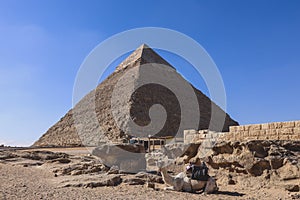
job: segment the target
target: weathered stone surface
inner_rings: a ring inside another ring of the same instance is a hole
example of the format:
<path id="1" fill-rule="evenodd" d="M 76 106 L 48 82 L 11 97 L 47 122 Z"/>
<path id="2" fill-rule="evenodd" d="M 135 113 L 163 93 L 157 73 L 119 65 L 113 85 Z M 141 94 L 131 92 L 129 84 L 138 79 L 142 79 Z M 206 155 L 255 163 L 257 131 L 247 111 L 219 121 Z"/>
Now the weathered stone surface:
<path id="1" fill-rule="evenodd" d="M 233 148 L 229 143 L 225 142 L 220 142 L 222 143 L 218 143 L 212 148 L 214 152 L 216 155 L 221 154 L 227 153 L 228 154 L 232 154 L 233 152 Z"/>
<path id="2" fill-rule="evenodd" d="M 293 185 L 288 184 L 290 185 L 286 185 L 285 188 L 287 190 L 291 192 L 299 192 L 300 190 L 299 185 L 291 184 Z"/>
<path id="3" fill-rule="evenodd" d="M 163 59 L 156 53 L 145 45 L 142 45 L 117 67 L 116 71 L 112 74 L 87 95 L 71 110 L 53 126 L 37 141 L 32 146 L 79 146 L 83 145 L 96 146 L 104 140 L 118 141 L 128 137 L 128 135 L 133 135 L 140 134 L 131 132 L 127 125 L 129 120 L 124 110 L 130 110 L 130 116 L 137 125 L 142 126 L 148 125 L 151 121 L 149 114 L 149 109 L 155 104 L 159 104 L 163 106 L 167 113 L 167 117 L 165 125 L 155 136 L 174 136 L 177 132 L 183 135 L 183 130 L 188 129 L 208 129 L 210 123 L 212 129 L 216 128 L 215 124 L 218 124 L 219 120 L 211 122 L 211 109 L 213 108 L 216 116 L 225 116 L 225 121 L 224 126 L 219 131 L 229 131 L 229 126 L 238 125 L 238 123 L 230 118 L 225 112 L 200 91 L 193 87 L 193 89 L 197 97 L 200 113 L 199 123 L 192 127 L 187 123 L 183 123 L 182 129 L 179 130 L 181 122 L 181 106 L 173 92 L 166 88 L 158 84 L 147 84 L 133 91 L 133 86 L 140 81 L 141 76 L 140 72 L 145 64 L 151 63 L 156 66 L 158 64 L 165 66 L 160 69 L 164 75 L 166 80 L 172 80 L 183 79 L 170 64 Z M 132 74 L 132 79 L 126 80 L 119 93 L 117 99 L 123 99 L 125 94 L 132 94 L 129 102 L 117 104 L 114 110 L 118 111 L 114 118 L 111 102 L 114 88 L 118 82 L 129 69 Z M 116 122 L 119 121 L 124 125 L 125 129 L 121 130 Z M 189 108 L 189 112 L 194 112 L 195 108 Z M 182 89 L 177 91 L 186 94 Z M 74 115 L 79 121 L 74 121 Z M 96 114 L 96 120 L 94 120 Z"/>
<path id="4" fill-rule="evenodd" d="M 92 177 L 81 177 L 77 179 L 70 179 L 66 181 L 64 181 L 61 185 L 61 187 L 86 187 L 91 188 L 109 186 L 115 186 L 119 185 L 122 181 L 121 176 L 119 175 L 112 174 L 110 175 L 100 175 Z"/>
<path id="5" fill-rule="evenodd" d="M 222 136 L 221 136 L 220 140 L 226 141 L 230 140 L 231 141 L 239 141 L 262 140 L 287 140 L 300 141 L 300 129 L 299 127 L 300 121 L 292 121 L 288 122 L 277 122 L 265 124 L 259 124 L 240 126 L 234 126 L 230 127 L 230 132 L 226 133 Z"/>
<path id="6" fill-rule="evenodd" d="M 284 164 L 281 168 L 280 167 L 277 171 L 281 180 L 290 180 L 300 178 L 300 171 L 299 166 L 295 165 L 297 164 L 292 164 L 292 163 L 288 161 L 289 162 L 284 163 Z"/>
<path id="7" fill-rule="evenodd" d="M 123 183 L 130 185 L 144 185 L 146 181 L 140 178 L 133 177 L 131 176 L 125 176 L 127 177 L 123 178 Z"/>
<path id="8" fill-rule="evenodd" d="M 282 180 L 286 180 L 295 179 L 300 177 L 299 162 L 299 155 L 298 141 L 271 141 L 273 140 L 265 141 L 261 141 L 238 142 L 219 142 L 213 147 L 212 152 L 208 157 L 207 163 L 212 169 L 221 170 L 227 170 L 230 172 L 246 174 L 253 176 L 263 176 L 270 177 L 269 172 L 272 171 L 276 177 Z M 199 154 L 189 160 L 192 161 L 203 160 L 203 158 L 196 158 Z"/>
<path id="9" fill-rule="evenodd" d="M 81 163 L 74 163 L 74 164 L 63 167 L 62 168 L 54 169 L 53 172 L 58 175 L 72 175 L 74 176 L 84 174 L 102 173 L 106 171 L 108 169 L 102 164 L 97 163 L 93 162 L 87 163 L 79 162 Z"/>
<path id="10" fill-rule="evenodd" d="M 270 170 L 271 168 L 269 161 L 268 161 L 264 159 L 256 159 L 256 161 L 248 171 L 251 174 L 255 176 L 259 176 L 263 174 L 264 170 Z"/>
<path id="11" fill-rule="evenodd" d="M 115 145 L 105 144 L 99 147 L 98 147 L 93 150 L 92 154 L 100 158 L 104 164 L 110 167 L 114 165 L 118 167 L 120 171 L 131 172 L 137 172 L 141 171 L 146 170 L 145 150 L 143 146 L 135 144 L 136 145 L 126 144 L 121 144 Z"/>

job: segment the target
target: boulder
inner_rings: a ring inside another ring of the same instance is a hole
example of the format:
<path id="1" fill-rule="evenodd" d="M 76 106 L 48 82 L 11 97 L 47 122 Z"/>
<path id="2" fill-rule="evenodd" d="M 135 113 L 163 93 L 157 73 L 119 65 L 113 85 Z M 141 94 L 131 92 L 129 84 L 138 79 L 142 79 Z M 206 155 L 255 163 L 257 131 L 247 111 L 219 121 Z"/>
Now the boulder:
<path id="1" fill-rule="evenodd" d="M 287 161 L 282 167 L 277 170 L 277 172 L 281 180 L 290 180 L 300 178 L 300 170 L 298 166 L 291 163 L 292 162 Z"/>
<path id="2" fill-rule="evenodd" d="M 137 172 L 146 170 L 146 166 L 145 151 L 144 147 L 142 145 L 134 144 L 104 144 L 99 147 L 95 148 L 92 153 L 95 156 L 99 157 L 106 166 L 110 167 L 114 165 L 118 167 L 120 171 L 132 173 L 137 173 Z"/>
<path id="3" fill-rule="evenodd" d="M 289 184 L 291 185 L 286 185 L 285 188 L 287 191 L 292 192 L 299 192 L 300 190 L 299 185 L 295 184 Z"/>
<path id="4" fill-rule="evenodd" d="M 62 184 L 61 186 L 64 187 L 87 187 L 91 188 L 109 186 L 115 186 L 119 185 L 122 181 L 121 177 L 122 176 L 113 174 L 107 175 L 107 174 L 105 175 L 95 176 L 93 177 L 85 178 L 70 180 L 65 180 Z"/>

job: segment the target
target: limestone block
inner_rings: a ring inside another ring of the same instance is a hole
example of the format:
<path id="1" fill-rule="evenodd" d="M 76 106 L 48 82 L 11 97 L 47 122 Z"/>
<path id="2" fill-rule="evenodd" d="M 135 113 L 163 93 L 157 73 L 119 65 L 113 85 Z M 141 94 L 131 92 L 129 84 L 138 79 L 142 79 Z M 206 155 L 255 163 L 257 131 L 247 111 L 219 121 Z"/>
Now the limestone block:
<path id="1" fill-rule="evenodd" d="M 248 137 L 249 135 L 249 131 L 243 131 L 243 137 Z"/>
<path id="2" fill-rule="evenodd" d="M 288 135 L 280 135 L 279 138 L 281 140 L 289 140 L 290 138 L 290 136 Z"/>
<path id="3" fill-rule="evenodd" d="M 282 122 L 282 127 L 285 128 L 291 128 L 295 127 L 295 122 L 293 121 L 289 121 L 291 122 Z"/>
<path id="4" fill-rule="evenodd" d="M 245 139 L 247 140 L 256 140 L 256 137 L 252 136 L 250 136 Z"/>
<path id="5" fill-rule="evenodd" d="M 184 143 L 189 143 L 193 140 L 194 136 L 198 133 L 197 132 L 196 130 L 184 130 Z"/>
<path id="6" fill-rule="evenodd" d="M 230 126 L 229 129 L 230 132 L 236 132 L 238 130 L 239 126 Z"/>
<path id="7" fill-rule="evenodd" d="M 266 139 L 266 130 L 260 130 L 258 133 L 257 139 Z"/>
<path id="8" fill-rule="evenodd" d="M 261 130 L 261 124 L 257 124 L 255 125 L 251 125 L 249 128 L 250 132 L 252 130 Z"/>
<path id="9" fill-rule="evenodd" d="M 295 127 L 300 127 L 300 121 L 295 121 Z"/>
<path id="10" fill-rule="evenodd" d="M 277 130 L 275 129 L 269 129 L 267 130 L 266 131 L 266 135 L 271 136 L 277 135 Z"/>
<path id="11" fill-rule="evenodd" d="M 285 129 L 281 129 L 280 131 L 282 135 L 292 135 L 293 133 L 293 128 L 283 128 Z"/>
<path id="12" fill-rule="evenodd" d="M 251 126 L 252 125 L 245 125 L 244 127 L 243 125 L 244 131 L 249 131 Z"/>
<path id="13" fill-rule="evenodd" d="M 237 129 L 237 131 L 244 131 L 244 126 L 238 126 Z"/>
<path id="14" fill-rule="evenodd" d="M 283 127 L 283 123 L 281 122 L 274 122 L 276 123 L 272 123 L 275 129 L 279 129 Z"/>
<path id="15" fill-rule="evenodd" d="M 300 134 L 300 126 L 299 128 L 297 127 L 293 129 L 295 135 L 296 134 Z"/>
<path id="16" fill-rule="evenodd" d="M 255 137 L 260 135 L 260 131 L 258 130 L 251 130 L 253 131 L 249 131 L 250 135 L 250 136 L 254 136 Z"/>
<path id="17" fill-rule="evenodd" d="M 261 124 L 261 128 L 264 130 L 270 129 L 269 128 L 269 124 Z"/>
<path id="18" fill-rule="evenodd" d="M 289 136 L 290 140 L 300 140 L 300 139 L 299 135 L 293 135 Z"/>

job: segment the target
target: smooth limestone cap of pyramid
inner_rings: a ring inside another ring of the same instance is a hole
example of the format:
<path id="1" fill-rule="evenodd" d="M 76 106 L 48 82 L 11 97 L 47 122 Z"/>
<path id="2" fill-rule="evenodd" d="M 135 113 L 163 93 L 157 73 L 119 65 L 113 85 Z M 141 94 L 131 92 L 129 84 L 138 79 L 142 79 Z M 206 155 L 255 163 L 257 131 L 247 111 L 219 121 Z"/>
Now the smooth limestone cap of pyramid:
<path id="1" fill-rule="evenodd" d="M 173 69 L 173 70 L 177 70 L 159 55 L 151 48 L 146 44 L 143 44 L 140 46 L 123 61 L 120 63 L 116 69 L 116 71 L 119 71 L 126 68 L 130 65 L 134 64 L 138 64 L 155 63 L 164 65 Z"/>

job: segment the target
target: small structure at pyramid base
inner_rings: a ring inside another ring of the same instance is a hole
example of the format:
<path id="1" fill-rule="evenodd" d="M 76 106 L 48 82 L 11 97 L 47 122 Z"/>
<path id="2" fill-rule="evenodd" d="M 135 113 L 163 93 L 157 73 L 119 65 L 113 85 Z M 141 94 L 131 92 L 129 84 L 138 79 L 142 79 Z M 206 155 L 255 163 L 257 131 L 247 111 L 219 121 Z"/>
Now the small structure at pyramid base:
<path id="1" fill-rule="evenodd" d="M 92 91 L 84 97 L 64 116 L 32 145 L 36 147 L 43 146 L 58 146 L 62 147 L 77 146 L 96 146 L 104 142 L 119 142 L 130 139 L 132 137 L 147 138 L 150 133 L 154 137 L 179 137 L 183 138 L 183 131 L 189 129 L 201 130 L 208 129 L 224 132 L 229 131 L 229 126 L 235 126 L 239 124 L 200 91 L 194 87 L 181 76 L 172 65 L 166 61 L 150 48 L 146 45 L 142 45 L 137 49 L 117 67 L 115 71 L 109 76 Z"/>

